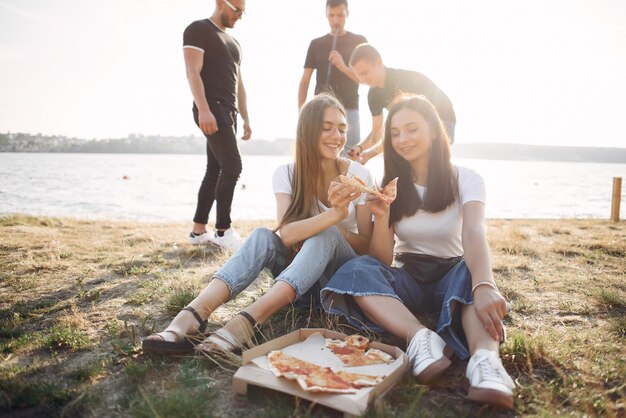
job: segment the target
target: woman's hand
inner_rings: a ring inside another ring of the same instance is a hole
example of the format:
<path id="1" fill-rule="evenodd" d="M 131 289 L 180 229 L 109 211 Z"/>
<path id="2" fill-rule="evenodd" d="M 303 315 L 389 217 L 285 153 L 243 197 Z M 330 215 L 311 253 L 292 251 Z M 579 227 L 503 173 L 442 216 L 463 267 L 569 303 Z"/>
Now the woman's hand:
<path id="1" fill-rule="evenodd" d="M 377 196 L 373 195 L 368 195 L 366 198 L 366 204 L 371 213 L 373 214 L 376 219 L 383 219 L 389 217 L 390 209 L 390 204 L 385 203 L 384 201 Z"/>
<path id="2" fill-rule="evenodd" d="M 506 302 L 503 296 L 495 289 L 490 286 L 485 285 L 477 287 L 474 291 L 474 303 L 476 312 L 478 317 L 481 321 L 492 338 L 499 342 L 504 341 L 504 332 L 501 321 L 506 315 Z"/>
<path id="3" fill-rule="evenodd" d="M 337 182 L 331 182 L 328 192 L 328 200 L 332 208 L 338 214 L 338 221 L 345 219 L 349 213 L 349 203 L 359 197 L 360 195 L 356 188 L 345 183 Z"/>

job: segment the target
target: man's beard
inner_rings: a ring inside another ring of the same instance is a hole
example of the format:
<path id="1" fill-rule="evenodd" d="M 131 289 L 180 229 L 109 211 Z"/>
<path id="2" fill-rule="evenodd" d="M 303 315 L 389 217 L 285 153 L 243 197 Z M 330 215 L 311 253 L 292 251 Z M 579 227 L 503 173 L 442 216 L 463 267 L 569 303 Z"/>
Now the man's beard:
<path id="1" fill-rule="evenodd" d="M 233 26 L 233 25 L 226 14 L 222 14 L 220 17 L 221 24 L 226 28 L 232 28 Z"/>

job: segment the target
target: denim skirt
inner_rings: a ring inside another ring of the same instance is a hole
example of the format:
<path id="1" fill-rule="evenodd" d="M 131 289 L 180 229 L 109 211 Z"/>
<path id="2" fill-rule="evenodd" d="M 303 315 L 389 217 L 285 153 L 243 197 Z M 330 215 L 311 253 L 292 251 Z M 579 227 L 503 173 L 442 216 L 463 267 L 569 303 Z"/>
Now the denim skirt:
<path id="1" fill-rule="evenodd" d="M 342 316 L 352 325 L 359 329 L 373 331 L 379 333 L 385 331 L 365 316 L 354 300 L 352 296 L 387 296 L 399 300 L 415 315 L 434 313 L 439 313 L 436 331 L 461 359 L 468 359 L 469 351 L 461 321 L 461 307 L 459 303 L 468 305 L 473 303 L 471 275 L 464 261 L 459 261 L 441 280 L 431 283 L 422 283 L 417 281 L 402 268 L 386 266 L 371 256 L 360 256 L 345 263 L 332 277 L 320 293 L 322 306 L 326 312 Z"/>

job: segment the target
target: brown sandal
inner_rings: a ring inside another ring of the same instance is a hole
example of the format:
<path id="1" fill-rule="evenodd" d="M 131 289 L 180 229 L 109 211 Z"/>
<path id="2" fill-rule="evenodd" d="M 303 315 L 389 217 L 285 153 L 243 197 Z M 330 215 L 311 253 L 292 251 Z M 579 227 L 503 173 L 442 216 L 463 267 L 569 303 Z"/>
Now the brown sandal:
<path id="1" fill-rule="evenodd" d="M 167 329 L 161 332 L 153 334 L 160 337 L 160 340 L 154 339 L 146 339 L 142 340 L 143 352 L 153 352 L 167 354 L 174 354 L 191 353 L 193 352 L 196 340 L 187 336 L 182 336 L 176 331 Z M 208 324 L 207 320 L 203 320 L 194 308 L 190 306 L 183 307 L 181 311 L 190 311 L 199 323 L 198 334 L 204 334 Z M 173 333 L 176 337 L 176 341 L 167 341 L 164 335 L 167 333 Z"/>
<path id="2" fill-rule="evenodd" d="M 240 354 L 243 349 L 253 345 L 252 338 L 253 334 L 258 328 L 258 323 L 250 314 L 242 310 L 238 315 L 242 316 L 250 323 L 250 336 L 242 339 L 238 339 L 225 329 L 221 328 L 209 334 L 209 336 L 195 347 L 196 353 L 212 353 L 216 352 Z"/>

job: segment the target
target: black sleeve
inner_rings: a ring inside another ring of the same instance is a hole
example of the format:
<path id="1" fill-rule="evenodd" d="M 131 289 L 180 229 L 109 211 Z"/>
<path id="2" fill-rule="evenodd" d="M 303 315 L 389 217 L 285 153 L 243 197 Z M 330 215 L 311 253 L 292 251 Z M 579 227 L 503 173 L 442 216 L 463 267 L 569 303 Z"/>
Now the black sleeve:
<path id="1" fill-rule="evenodd" d="M 310 68 L 315 69 L 316 67 L 315 52 L 315 48 L 314 41 L 311 41 L 307 53 L 304 65 L 304 68 Z"/>
<path id="2" fill-rule="evenodd" d="M 375 88 L 370 88 L 368 95 L 368 103 L 370 111 L 372 116 L 378 116 L 382 114 L 383 109 L 384 105 L 381 94 L 383 90 Z"/>
<path id="3" fill-rule="evenodd" d="M 185 30 L 183 36 L 183 47 L 188 46 L 192 46 L 200 49 L 204 51 L 206 50 L 205 43 L 206 37 L 203 30 L 202 21 L 197 21 L 190 24 Z"/>

